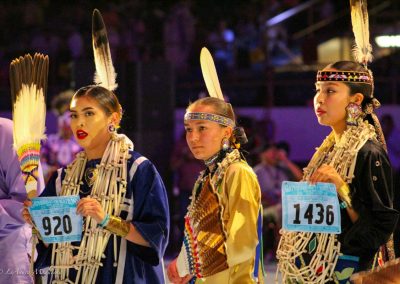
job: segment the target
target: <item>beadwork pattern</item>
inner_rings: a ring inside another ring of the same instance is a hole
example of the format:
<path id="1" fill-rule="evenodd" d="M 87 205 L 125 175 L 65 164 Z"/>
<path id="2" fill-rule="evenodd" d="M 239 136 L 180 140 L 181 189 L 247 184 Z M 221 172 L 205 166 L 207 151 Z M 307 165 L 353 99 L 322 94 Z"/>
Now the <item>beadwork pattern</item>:
<path id="1" fill-rule="evenodd" d="M 325 81 L 335 81 L 350 82 L 372 84 L 373 80 L 369 73 L 367 72 L 345 71 L 318 71 L 317 76 L 317 80 L 318 82 Z"/>
<path id="2" fill-rule="evenodd" d="M 198 112 L 187 112 L 184 117 L 184 121 L 191 120 L 206 120 L 210 121 L 215 122 L 222 125 L 234 127 L 235 125 L 234 121 L 232 119 L 219 115 L 210 113 Z"/>

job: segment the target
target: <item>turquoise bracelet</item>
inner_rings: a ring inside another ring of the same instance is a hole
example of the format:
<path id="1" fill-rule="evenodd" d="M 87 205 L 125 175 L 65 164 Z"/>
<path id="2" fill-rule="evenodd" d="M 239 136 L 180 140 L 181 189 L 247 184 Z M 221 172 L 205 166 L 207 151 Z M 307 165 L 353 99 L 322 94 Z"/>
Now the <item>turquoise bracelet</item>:
<path id="1" fill-rule="evenodd" d="M 110 216 L 111 215 L 107 214 L 106 215 L 102 221 L 97 225 L 104 228 L 108 223 L 110 219 Z"/>

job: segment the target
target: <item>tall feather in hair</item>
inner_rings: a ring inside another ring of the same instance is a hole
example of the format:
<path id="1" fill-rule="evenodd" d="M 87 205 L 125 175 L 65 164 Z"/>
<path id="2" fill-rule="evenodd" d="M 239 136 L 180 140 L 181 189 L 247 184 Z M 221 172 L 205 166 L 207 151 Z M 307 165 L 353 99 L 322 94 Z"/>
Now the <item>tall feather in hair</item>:
<path id="1" fill-rule="evenodd" d="M 200 61 L 203 77 L 208 91 L 210 96 L 224 100 L 223 93 L 222 93 L 215 66 L 212 56 L 207 48 L 203 47 L 201 51 L 200 57 Z"/>
<path id="2" fill-rule="evenodd" d="M 94 79 L 95 83 L 111 91 L 115 90 L 117 88 L 116 77 L 117 75 L 113 66 L 106 28 L 103 19 L 99 10 L 95 9 L 93 12 L 92 21 L 92 40 L 94 56 L 96 71 Z"/>
<path id="3" fill-rule="evenodd" d="M 366 66 L 370 62 L 372 61 L 372 47 L 370 43 L 369 27 L 369 23 L 367 5 L 367 0 L 350 0 L 351 12 L 351 16 L 353 31 L 355 38 L 355 46 L 353 52 L 356 61 Z"/>
<path id="4" fill-rule="evenodd" d="M 45 138 L 45 127 L 46 109 L 45 98 L 47 90 L 47 82 L 49 61 L 48 56 L 36 53 L 33 58 L 28 54 L 13 60 L 10 65 L 10 80 L 13 110 L 13 121 L 14 147 L 17 152 L 28 197 L 32 198 L 36 196 L 38 173 L 38 168 L 40 156 L 40 141 Z"/>

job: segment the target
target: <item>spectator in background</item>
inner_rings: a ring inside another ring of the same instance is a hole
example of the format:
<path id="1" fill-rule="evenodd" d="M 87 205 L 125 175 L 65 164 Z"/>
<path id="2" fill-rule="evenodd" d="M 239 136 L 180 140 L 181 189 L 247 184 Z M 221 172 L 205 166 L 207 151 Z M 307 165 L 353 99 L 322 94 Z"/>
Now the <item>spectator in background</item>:
<path id="1" fill-rule="evenodd" d="M 193 16 L 191 13 L 189 3 L 182 2 L 174 5 L 168 15 L 164 25 L 164 39 L 165 57 L 178 71 L 186 70 L 188 62 L 188 58 L 192 47 L 195 36 L 195 21 Z"/>
<path id="2" fill-rule="evenodd" d="M 219 69 L 225 70 L 229 69 L 233 67 L 235 63 L 234 56 L 234 50 L 235 34 L 233 30 L 229 28 L 225 20 L 219 20 L 217 28 L 215 31 L 211 32 L 208 38 L 209 45 L 213 51 L 213 57 L 215 58 L 216 64 Z"/>
<path id="3" fill-rule="evenodd" d="M 261 163 L 254 167 L 254 171 L 256 174 L 261 188 L 262 196 L 262 203 L 264 210 L 264 224 L 263 228 L 264 238 L 264 248 L 265 256 L 270 260 L 275 260 L 275 252 L 279 239 L 279 230 L 281 227 L 281 185 L 283 181 L 299 181 L 302 177 L 302 170 L 288 158 L 289 146 L 286 142 L 282 141 L 277 144 L 271 143 L 266 144 L 260 155 L 261 157 Z"/>
<path id="4" fill-rule="evenodd" d="M 141 51 L 145 45 L 146 26 L 142 18 L 136 17 L 132 17 L 131 14 L 127 20 L 129 22 L 125 25 L 122 25 L 121 30 L 121 45 L 120 49 L 121 51 L 119 55 L 119 59 L 126 62 L 136 62 L 140 61 L 141 57 Z"/>
<path id="5" fill-rule="evenodd" d="M 250 59 L 251 59 L 250 55 L 254 53 L 259 47 L 259 35 L 255 23 L 249 19 L 245 19 L 241 18 L 237 24 L 235 29 L 237 34 L 235 47 L 236 51 L 236 67 L 239 69 L 245 69 L 250 68 Z"/>
<path id="6" fill-rule="evenodd" d="M 56 113 L 58 122 L 58 132 L 55 134 L 50 134 L 44 142 L 41 148 L 41 160 L 46 183 L 53 173 L 53 172 L 62 167 L 65 167 L 73 161 L 76 155 L 81 149 L 74 138 L 70 126 L 70 121 L 69 104 L 74 93 L 71 89 L 66 91 L 62 92 L 52 100 L 52 110 Z"/>
<path id="7" fill-rule="evenodd" d="M 282 1 L 272 0 L 265 0 L 258 17 L 258 22 L 259 24 L 264 46 L 263 49 L 268 64 L 270 64 L 273 58 L 280 54 L 288 49 L 287 44 L 288 37 L 286 24 L 287 23 L 283 22 L 269 26 L 267 25 L 267 21 L 282 12 L 284 8 Z"/>
<path id="8" fill-rule="evenodd" d="M 71 25 L 71 26 L 68 27 L 68 33 L 67 43 L 69 50 L 70 55 L 73 61 L 75 62 L 81 58 L 84 54 L 84 47 L 83 38 L 81 33 L 77 27 Z"/>

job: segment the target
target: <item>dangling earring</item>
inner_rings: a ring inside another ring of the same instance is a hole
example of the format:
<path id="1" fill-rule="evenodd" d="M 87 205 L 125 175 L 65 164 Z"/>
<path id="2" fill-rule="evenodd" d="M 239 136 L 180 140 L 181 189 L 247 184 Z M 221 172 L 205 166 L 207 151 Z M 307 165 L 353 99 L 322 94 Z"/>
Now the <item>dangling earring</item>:
<path id="1" fill-rule="evenodd" d="M 225 152 L 226 151 L 230 148 L 230 142 L 228 138 L 223 138 L 222 143 L 222 148 Z"/>
<path id="2" fill-rule="evenodd" d="M 111 123 L 108 125 L 108 132 L 112 134 L 113 133 L 115 133 L 116 129 L 114 125 Z"/>
<path id="3" fill-rule="evenodd" d="M 361 116 L 362 112 L 361 106 L 355 103 L 349 103 L 346 108 L 347 115 L 346 119 L 346 123 L 347 125 L 358 126 L 358 122 L 357 121 L 360 116 Z"/>

